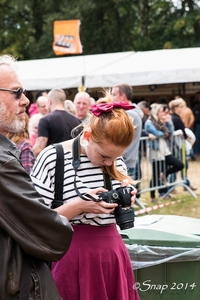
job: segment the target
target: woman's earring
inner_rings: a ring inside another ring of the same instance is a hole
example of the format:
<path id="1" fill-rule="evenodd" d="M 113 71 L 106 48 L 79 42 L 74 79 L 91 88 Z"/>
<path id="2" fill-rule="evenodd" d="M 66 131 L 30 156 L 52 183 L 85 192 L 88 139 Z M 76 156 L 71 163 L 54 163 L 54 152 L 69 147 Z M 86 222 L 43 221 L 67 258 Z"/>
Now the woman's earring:
<path id="1" fill-rule="evenodd" d="M 81 138 L 80 145 L 83 147 L 87 147 L 88 145 L 88 140 L 83 138 L 82 140 Z"/>
<path id="2" fill-rule="evenodd" d="M 89 137 L 90 139 L 90 132 L 86 131 L 85 131 L 82 136 L 82 139 L 80 141 L 80 145 L 83 147 L 87 147 L 89 142 L 88 141 Z"/>

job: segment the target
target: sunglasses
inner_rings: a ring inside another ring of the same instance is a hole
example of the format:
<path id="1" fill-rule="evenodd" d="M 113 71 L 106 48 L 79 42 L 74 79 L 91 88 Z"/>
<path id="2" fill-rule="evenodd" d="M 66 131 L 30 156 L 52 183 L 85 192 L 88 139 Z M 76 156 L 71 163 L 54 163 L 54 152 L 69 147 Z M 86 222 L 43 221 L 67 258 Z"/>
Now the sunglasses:
<path id="1" fill-rule="evenodd" d="M 26 95 L 26 89 L 19 88 L 16 90 L 8 89 L 0 88 L 0 90 L 5 91 L 7 91 L 11 93 L 15 94 L 15 98 L 18 99 L 20 99 L 22 95 L 22 94 Z"/>

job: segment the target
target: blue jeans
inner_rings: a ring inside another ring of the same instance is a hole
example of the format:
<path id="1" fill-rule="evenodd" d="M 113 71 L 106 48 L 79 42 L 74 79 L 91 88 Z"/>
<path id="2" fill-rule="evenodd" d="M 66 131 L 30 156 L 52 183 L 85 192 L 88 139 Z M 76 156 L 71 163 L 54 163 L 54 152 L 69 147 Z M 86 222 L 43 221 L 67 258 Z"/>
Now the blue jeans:
<path id="1" fill-rule="evenodd" d="M 141 173 L 140 162 L 140 158 L 138 158 L 135 163 L 135 166 L 132 168 L 128 168 L 128 175 L 134 180 L 140 180 L 141 178 Z M 136 186 L 135 186 L 138 191 L 140 188 L 140 183 L 137 183 Z"/>

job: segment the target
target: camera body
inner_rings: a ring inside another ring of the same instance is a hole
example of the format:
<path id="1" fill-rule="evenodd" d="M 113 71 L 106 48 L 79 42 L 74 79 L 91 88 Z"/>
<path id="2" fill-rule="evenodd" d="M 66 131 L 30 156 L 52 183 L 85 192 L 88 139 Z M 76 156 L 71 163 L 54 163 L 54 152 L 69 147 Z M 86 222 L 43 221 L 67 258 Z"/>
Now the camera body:
<path id="1" fill-rule="evenodd" d="M 115 208 L 114 213 L 116 221 L 120 228 L 122 230 L 134 227 L 134 211 L 132 206 L 131 208 L 131 193 L 134 189 L 131 187 L 119 187 L 119 188 L 105 192 L 99 193 L 98 198 L 108 203 L 117 203 L 118 207 Z"/>

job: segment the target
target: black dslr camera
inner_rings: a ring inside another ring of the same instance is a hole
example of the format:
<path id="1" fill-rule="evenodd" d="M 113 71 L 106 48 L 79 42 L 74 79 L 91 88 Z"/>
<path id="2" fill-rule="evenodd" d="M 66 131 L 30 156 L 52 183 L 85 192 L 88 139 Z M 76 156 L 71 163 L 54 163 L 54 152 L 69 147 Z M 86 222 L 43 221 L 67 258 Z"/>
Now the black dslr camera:
<path id="1" fill-rule="evenodd" d="M 118 187 L 120 188 L 106 192 L 99 193 L 98 196 L 99 200 L 102 200 L 108 203 L 117 203 L 118 207 L 115 208 L 114 213 L 116 221 L 120 228 L 122 230 L 134 227 L 134 211 L 132 206 L 131 208 L 131 193 L 134 189 L 131 187 Z"/>

